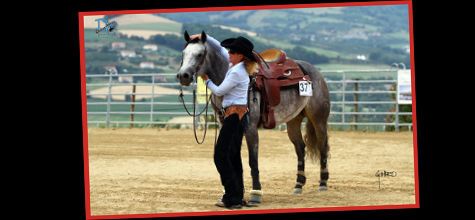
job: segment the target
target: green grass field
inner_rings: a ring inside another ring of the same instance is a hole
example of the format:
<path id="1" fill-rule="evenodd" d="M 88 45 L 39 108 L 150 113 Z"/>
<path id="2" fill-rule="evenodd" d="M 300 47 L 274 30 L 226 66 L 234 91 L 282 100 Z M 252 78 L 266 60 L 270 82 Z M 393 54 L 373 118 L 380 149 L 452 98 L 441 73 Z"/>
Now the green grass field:
<path id="1" fill-rule="evenodd" d="M 314 47 L 305 46 L 305 49 L 318 53 L 319 55 L 323 55 L 331 58 L 335 58 L 339 56 L 342 58 L 346 59 L 353 58 L 351 55 L 342 53 L 336 51 L 328 50 L 317 47 L 318 46 Z M 283 41 L 276 40 L 272 40 L 265 38 L 259 37 L 255 36 L 257 37 L 253 37 L 253 39 L 262 43 L 275 45 L 277 47 L 284 50 L 293 48 L 297 45 Z"/>
<path id="2" fill-rule="evenodd" d="M 260 10 L 250 16 L 248 16 L 247 20 L 247 24 L 251 25 L 256 28 L 257 28 L 265 26 L 267 25 L 261 21 L 266 17 L 273 16 L 275 16 L 277 12 L 277 11 L 264 10 Z M 280 13 L 284 16 L 287 15 L 284 13 Z"/>
<path id="3" fill-rule="evenodd" d="M 405 31 L 398 31 L 400 32 L 396 32 L 388 34 L 387 33 L 387 37 L 390 37 L 396 39 L 401 39 L 407 41 L 409 41 L 409 33 Z"/>
<path id="4" fill-rule="evenodd" d="M 397 76 L 396 72 L 353 72 L 349 71 L 344 73 L 347 80 L 356 79 L 362 80 L 381 79 L 390 80 L 394 80 L 398 77 Z M 330 72 L 326 72 L 322 71 L 324 72 L 322 73 L 325 78 L 329 78 L 334 79 L 341 80 L 343 76 L 342 73 Z"/>
<path id="5" fill-rule="evenodd" d="M 361 80 L 378 78 L 379 79 L 383 78 L 389 80 L 393 80 L 397 79 L 397 73 L 395 69 L 388 71 L 386 70 L 390 70 L 390 66 L 384 65 L 358 64 L 360 65 L 354 64 L 321 64 L 315 66 L 320 69 L 324 77 L 329 78 L 336 79 L 341 79 L 343 75 L 340 71 L 344 71 L 346 79 L 361 79 Z M 360 71 L 371 70 L 372 72 L 362 72 Z M 379 72 L 373 72 L 375 70 L 382 70 Z"/>
<path id="6" fill-rule="evenodd" d="M 325 71 L 332 71 L 341 70 L 345 71 L 360 70 L 365 70 L 384 69 L 388 69 L 391 67 L 387 65 L 371 64 L 320 64 L 315 67 L 322 69 L 320 70 Z"/>

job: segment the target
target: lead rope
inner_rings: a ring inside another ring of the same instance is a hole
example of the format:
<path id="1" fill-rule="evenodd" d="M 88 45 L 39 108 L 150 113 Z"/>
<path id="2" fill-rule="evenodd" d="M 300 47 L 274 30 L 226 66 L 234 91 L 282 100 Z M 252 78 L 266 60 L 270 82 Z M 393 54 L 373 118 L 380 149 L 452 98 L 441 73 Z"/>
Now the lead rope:
<path id="1" fill-rule="evenodd" d="M 217 140 L 217 132 L 219 125 L 218 121 L 217 123 L 217 118 L 216 111 L 214 111 L 214 121 L 216 125 L 215 130 L 214 146 L 216 146 Z"/>
<path id="2" fill-rule="evenodd" d="M 196 102 L 197 104 L 196 95 L 196 88 L 194 85 L 193 96 L 193 125 L 194 135 L 195 139 L 198 144 L 202 144 L 204 141 L 206 136 L 208 123 L 207 116 L 208 118 L 208 105 L 211 99 L 211 96 L 207 99 L 206 104 L 204 110 L 205 110 L 205 114 L 204 121 L 205 119 L 204 134 L 202 139 L 200 142 L 198 139 L 196 131 L 197 130 L 196 125 L 197 125 L 197 121 L 196 119 L 200 116 L 202 112 L 198 115 L 196 115 Z M 206 97 L 208 97 L 208 90 L 206 85 Z M 195 86 L 197 81 L 197 76 L 195 80 Z"/>
<path id="3" fill-rule="evenodd" d="M 208 102 L 210 101 L 207 101 L 206 108 L 205 108 L 202 110 L 201 111 L 198 115 L 195 114 L 195 110 L 193 114 L 191 113 L 190 112 L 186 106 L 183 96 L 184 96 L 183 94 L 182 85 L 180 88 L 180 92 L 179 97 L 186 111 L 189 116 L 193 116 L 194 117 L 199 116 L 205 111 L 208 106 Z M 193 88 L 193 96 L 197 95 L 196 94 L 196 88 Z M 207 91 L 206 90 L 206 95 L 208 95 Z"/>
<path id="4" fill-rule="evenodd" d="M 195 108 L 193 114 L 191 114 L 185 104 L 183 92 L 182 87 L 184 86 L 180 86 L 180 92 L 179 97 L 188 115 L 193 117 L 200 116 L 208 107 L 209 100 L 208 99 L 205 107 L 197 116 L 195 110 Z M 201 68 L 201 67 L 204 63 L 206 59 L 207 51 L 205 46 L 204 59 L 200 62 L 195 71 L 196 72 L 198 72 Z M 197 80 L 198 76 L 196 76 L 194 80 L 193 91 L 193 97 L 194 99 L 196 95 Z M 206 97 L 208 96 L 208 92 L 206 89 Z M 193 100 L 195 103 L 195 99 Z"/>

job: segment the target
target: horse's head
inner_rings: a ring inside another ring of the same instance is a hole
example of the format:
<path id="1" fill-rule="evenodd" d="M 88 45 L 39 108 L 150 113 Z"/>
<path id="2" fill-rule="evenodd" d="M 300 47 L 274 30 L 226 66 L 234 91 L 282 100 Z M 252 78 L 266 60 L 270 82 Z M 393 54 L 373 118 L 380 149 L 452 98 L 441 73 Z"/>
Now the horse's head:
<path id="1" fill-rule="evenodd" d="M 194 79 L 197 75 L 198 71 L 200 70 L 204 63 L 206 58 L 206 44 L 205 46 L 206 39 L 206 35 L 204 31 L 201 33 L 201 37 L 197 38 L 191 39 L 186 30 L 183 36 L 187 42 L 182 54 L 182 60 L 180 68 L 177 74 L 177 78 L 181 85 L 189 86 Z"/>

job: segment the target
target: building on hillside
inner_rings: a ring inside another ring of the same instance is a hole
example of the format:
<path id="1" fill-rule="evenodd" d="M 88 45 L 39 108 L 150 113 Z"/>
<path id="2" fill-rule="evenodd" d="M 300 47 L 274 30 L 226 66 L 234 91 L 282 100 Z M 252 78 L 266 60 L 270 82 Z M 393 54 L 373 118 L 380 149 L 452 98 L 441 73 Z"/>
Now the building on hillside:
<path id="1" fill-rule="evenodd" d="M 136 51 L 126 50 L 121 50 L 120 53 L 121 57 L 126 58 L 126 57 L 129 58 L 133 58 L 137 56 L 138 55 L 134 52 Z"/>
<path id="2" fill-rule="evenodd" d="M 120 49 L 125 49 L 126 47 L 126 43 L 124 42 L 113 42 L 111 43 L 111 47 L 113 50 Z"/>
<path id="3" fill-rule="evenodd" d="M 357 55 L 356 58 L 357 60 L 366 61 L 367 59 L 368 58 L 364 55 Z"/>
<path id="4" fill-rule="evenodd" d="M 152 51 L 156 51 L 158 50 L 158 46 L 155 44 L 147 44 L 143 46 L 143 49 L 146 50 Z"/>
<path id="5" fill-rule="evenodd" d="M 155 67 L 153 62 L 141 62 L 140 64 L 140 68 L 145 69 L 154 69 Z"/>

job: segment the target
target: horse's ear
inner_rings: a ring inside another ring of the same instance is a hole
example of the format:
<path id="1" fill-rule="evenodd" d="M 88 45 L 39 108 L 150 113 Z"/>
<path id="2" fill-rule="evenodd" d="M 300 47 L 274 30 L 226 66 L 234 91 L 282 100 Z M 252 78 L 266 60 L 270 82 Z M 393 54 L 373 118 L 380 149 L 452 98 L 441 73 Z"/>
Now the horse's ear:
<path id="1" fill-rule="evenodd" d="M 201 40 L 203 43 L 206 42 L 207 35 L 206 34 L 204 31 L 202 31 L 201 36 Z"/>
<path id="2" fill-rule="evenodd" d="M 185 29 L 184 37 L 187 43 L 188 42 L 190 41 L 190 37 L 187 31 Z"/>

